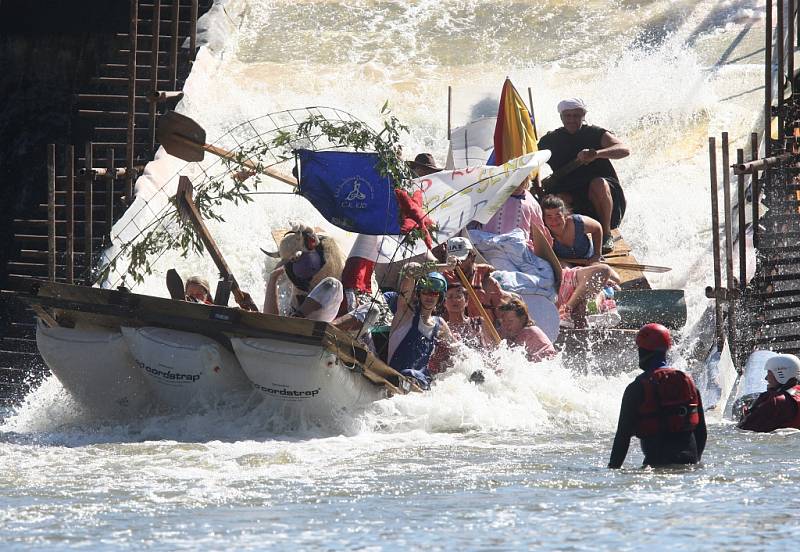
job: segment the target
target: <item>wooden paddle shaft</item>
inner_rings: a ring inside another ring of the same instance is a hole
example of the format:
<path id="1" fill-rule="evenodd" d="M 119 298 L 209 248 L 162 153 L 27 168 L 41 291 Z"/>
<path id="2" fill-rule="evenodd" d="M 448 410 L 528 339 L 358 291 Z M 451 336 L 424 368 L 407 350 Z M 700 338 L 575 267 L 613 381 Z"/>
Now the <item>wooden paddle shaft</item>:
<path id="1" fill-rule="evenodd" d="M 231 289 L 238 304 L 246 303 L 250 308 L 255 307 L 251 300 L 249 301 L 239 286 L 216 243 L 210 234 L 195 203 L 192 198 L 192 184 L 188 177 L 180 176 L 177 196 L 184 204 L 186 214 L 200 237 L 221 274 L 225 278 L 229 278 L 231 283 Z"/>
<path id="2" fill-rule="evenodd" d="M 219 147 L 207 144 L 199 144 L 188 138 L 177 133 L 172 135 L 177 140 L 188 146 L 192 146 L 199 147 L 208 152 L 218 157 L 229 160 L 255 172 L 263 174 L 290 185 L 296 187 L 296 182 L 289 178 L 277 172 L 265 167 L 259 167 L 250 160 L 240 160 L 234 153 Z"/>
<path id="3" fill-rule="evenodd" d="M 463 272 L 460 266 L 456 266 L 455 271 L 458 276 L 470 299 L 476 306 L 482 318 L 489 328 L 489 332 L 496 344 L 500 343 L 501 339 L 492 321 L 482 304 L 479 300 L 471 284 Z"/>
<path id="4" fill-rule="evenodd" d="M 598 262 L 612 267 L 616 267 L 621 269 L 636 270 L 644 272 L 649 272 L 662 273 L 671 271 L 670 267 L 621 262 L 613 259 L 607 260 L 599 260 Z M 588 259 L 560 259 L 564 262 L 575 265 L 588 266 L 593 263 Z"/>

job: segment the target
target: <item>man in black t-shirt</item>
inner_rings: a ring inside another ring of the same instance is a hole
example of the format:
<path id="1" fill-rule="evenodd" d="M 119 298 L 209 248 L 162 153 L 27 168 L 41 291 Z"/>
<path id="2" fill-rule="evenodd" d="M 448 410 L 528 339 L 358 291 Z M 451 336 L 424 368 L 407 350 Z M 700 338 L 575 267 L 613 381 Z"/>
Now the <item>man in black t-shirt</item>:
<path id="1" fill-rule="evenodd" d="M 552 153 L 549 163 L 554 172 L 553 178 L 544 183 L 546 192 L 557 194 L 570 204 L 574 212 L 595 218 L 601 223 L 603 234 L 602 253 L 609 253 L 613 248 L 611 229 L 618 227 L 625 212 L 626 201 L 616 173 L 610 160 L 627 157 L 630 153 L 628 147 L 606 129 L 585 123 L 586 105 L 578 97 L 559 102 L 558 107 L 563 127 L 547 133 L 538 142 L 539 149 L 548 149 Z"/>

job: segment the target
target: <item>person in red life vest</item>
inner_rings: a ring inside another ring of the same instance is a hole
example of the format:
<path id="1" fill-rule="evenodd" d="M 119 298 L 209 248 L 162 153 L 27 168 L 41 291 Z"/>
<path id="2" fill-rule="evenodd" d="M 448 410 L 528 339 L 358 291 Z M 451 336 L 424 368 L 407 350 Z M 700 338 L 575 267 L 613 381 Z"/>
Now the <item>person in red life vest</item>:
<path id="1" fill-rule="evenodd" d="M 512 297 L 498 307 L 498 319 L 500 323 L 500 334 L 502 338 L 506 339 L 509 345 L 525 346 L 528 361 L 537 362 L 553 358 L 556 354 L 553 344 L 544 332 L 536 326 L 530 317 L 525 302 L 518 297 Z"/>
<path id="2" fill-rule="evenodd" d="M 765 365 L 767 372 L 767 391 L 759 395 L 755 401 L 747 410 L 738 427 L 742 429 L 759 432 L 768 432 L 781 428 L 795 428 L 800 429 L 800 385 L 798 381 L 800 374 L 800 359 L 794 355 L 788 354 L 780 354 L 768 359 Z"/>
<path id="3" fill-rule="evenodd" d="M 644 466 L 659 466 L 673 464 L 697 464 L 700 460 L 706 444 L 707 434 L 701 397 L 691 377 L 682 371 L 667 366 L 666 356 L 672 342 L 669 330 L 660 324 L 651 323 L 642 327 L 635 338 L 639 356 L 639 366 L 644 372 L 628 385 L 623 395 L 618 424 L 608 468 L 621 468 L 627 454 L 631 437 L 639 437 L 644 455 Z"/>
<path id="4" fill-rule="evenodd" d="M 197 276 L 193 276 L 188 278 L 185 285 L 185 295 L 186 301 L 208 304 L 213 304 L 213 300 L 210 291 L 210 287 L 208 281 L 201 277 Z"/>

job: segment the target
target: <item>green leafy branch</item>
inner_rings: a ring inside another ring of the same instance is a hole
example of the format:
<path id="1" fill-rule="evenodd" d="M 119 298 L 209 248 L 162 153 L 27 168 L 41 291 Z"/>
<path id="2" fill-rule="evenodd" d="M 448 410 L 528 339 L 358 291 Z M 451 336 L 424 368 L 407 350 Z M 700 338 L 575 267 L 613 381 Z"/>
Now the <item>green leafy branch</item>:
<path id="1" fill-rule="evenodd" d="M 221 159 L 227 170 L 223 176 L 206 180 L 195 190 L 194 201 L 203 219 L 226 222 L 218 210 L 224 203 L 231 202 L 236 205 L 252 202 L 251 194 L 262 181 L 262 173 L 268 167 L 293 158 L 293 151 L 298 148 L 317 149 L 338 148 L 356 151 L 371 151 L 376 153 L 378 160 L 376 168 L 380 175 L 389 179 L 394 188 L 408 188 L 415 175 L 401 158 L 401 136 L 410 130 L 392 114 L 387 102 L 382 106 L 383 127 L 378 133 L 361 121 L 353 120 L 330 121 L 321 115 L 311 115 L 291 130 L 277 129 L 272 132 L 274 137 L 237 150 L 233 159 Z M 95 281 L 107 280 L 120 258 L 128 257 L 129 261 L 125 273 L 137 284 L 153 273 L 153 264 L 167 251 L 177 251 L 184 259 L 191 253 L 202 255 L 206 247 L 191 225 L 183 222 L 178 204 L 173 196 L 171 205 L 133 241 L 122 245 L 116 256 L 95 275 Z M 406 242 L 413 243 L 422 236 L 422 231 L 414 230 L 406 238 Z"/>

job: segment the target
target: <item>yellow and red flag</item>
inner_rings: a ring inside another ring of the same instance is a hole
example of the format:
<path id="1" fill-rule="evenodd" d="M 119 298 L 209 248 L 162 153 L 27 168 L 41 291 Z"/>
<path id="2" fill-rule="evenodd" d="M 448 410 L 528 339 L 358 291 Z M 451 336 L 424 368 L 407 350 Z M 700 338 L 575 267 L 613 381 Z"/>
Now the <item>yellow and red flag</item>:
<path id="1" fill-rule="evenodd" d="M 537 144 L 538 140 L 532 122 L 532 118 L 523 100 L 508 77 L 505 81 L 501 95 L 494 135 L 494 145 L 493 164 L 491 160 L 488 164 L 501 165 L 510 160 L 538 150 Z"/>

